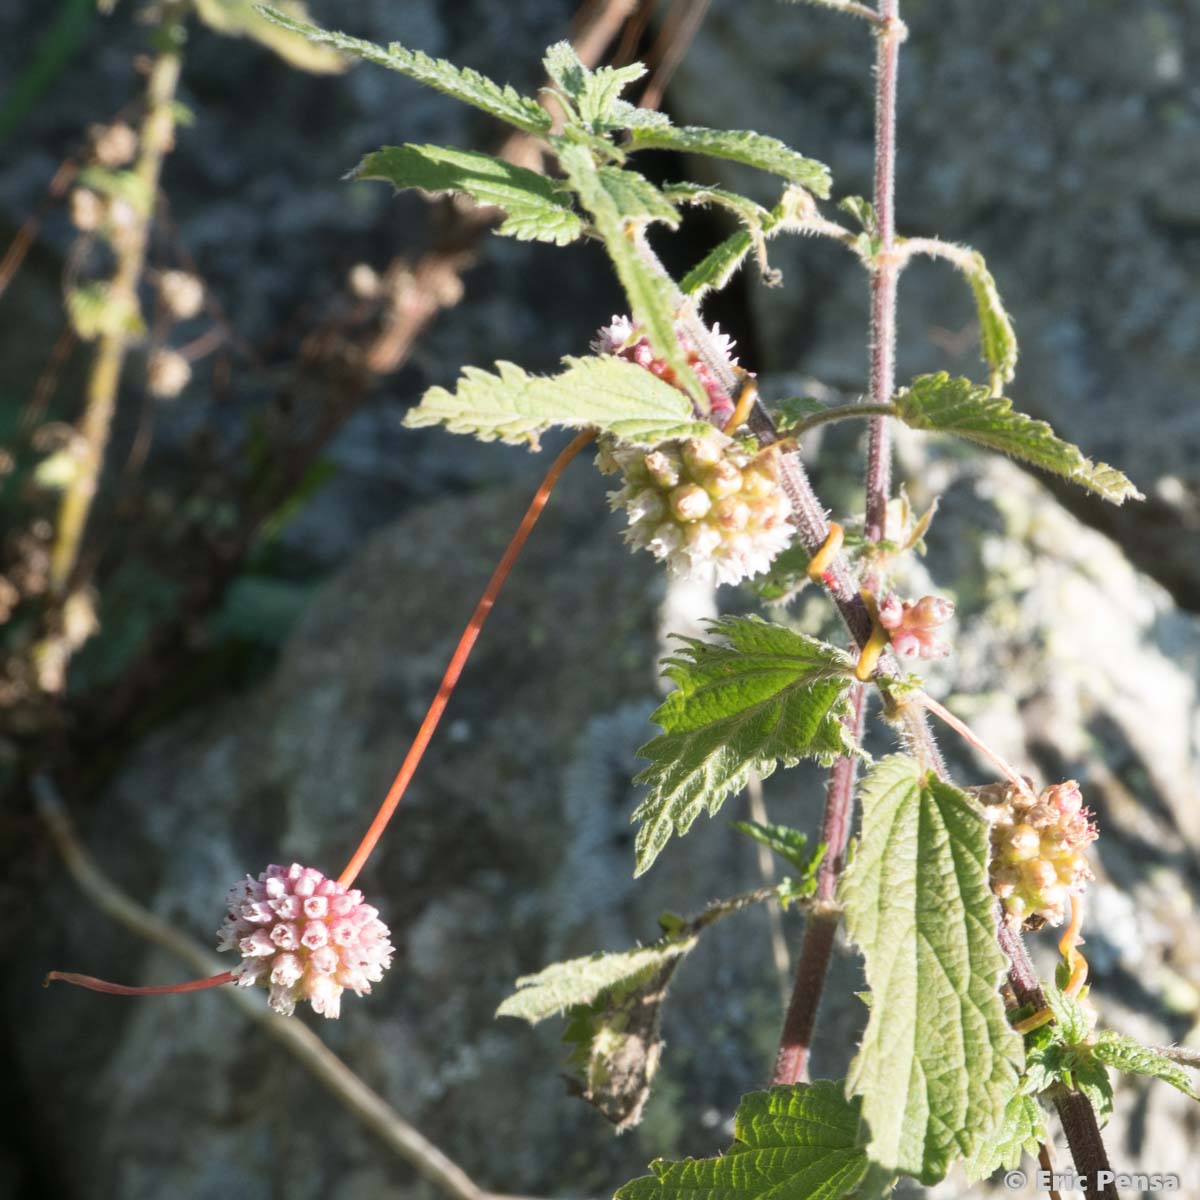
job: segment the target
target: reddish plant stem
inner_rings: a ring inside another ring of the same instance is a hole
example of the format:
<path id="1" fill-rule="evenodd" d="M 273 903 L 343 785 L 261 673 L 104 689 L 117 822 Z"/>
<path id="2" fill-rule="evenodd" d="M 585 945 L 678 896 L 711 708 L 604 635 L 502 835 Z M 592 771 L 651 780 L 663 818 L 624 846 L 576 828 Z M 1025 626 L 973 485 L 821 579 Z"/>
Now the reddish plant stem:
<path id="1" fill-rule="evenodd" d="M 233 974 L 227 971 L 214 976 L 174 984 L 145 986 L 127 986 L 106 981 L 87 975 L 56 971 L 52 971 L 47 974 L 44 984 L 48 987 L 51 982 L 59 981 L 101 993 L 124 996 L 142 996 L 187 993 L 224 985 L 233 981 Z"/>
<path id="2" fill-rule="evenodd" d="M 898 13 L 898 0 L 880 0 L 877 39 L 875 120 L 874 207 L 878 230 L 878 247 L 871 269 L 871 348 L 870 395 L 872 403 L 880 405 L 890 402 L 895 386 L 896 296 L 899 263 L 895 260 L 894 175 L 896 136 L 896 92 L 900 44 L 905 35 Z M 866 506 L 866 534 L 871 541 L 879 541 L 884 535 L 891 474 L 891 439 L 887 416 L 872 417 L 869 431 Z"/>
<path id="3" fill-rule="evenodd" d="M 837 760 L 830 774 L 821 837 L 827 848 L 818 870 L 815 902 L 807 914 L 805 933 L 791 998 L 787 1012 L 772 1080 L 772 1084 L 794 1084 L 806 1075 L 811 1043 L 840 915 L 834 900 L 838 878 L 844 865 L 846 848 L 849 839 L 858 757 L 848 756 Z M 865 686 L 856 684 L 852 689 L 850 731 L 856 741 L 861 737 L 865 704 Z"/>
<path id="4" fill-rule="evenodd" d="M 818 877 L 817 903 L 808 916 L 791 1001 L 786 1015 L 773 1080 L 777 1084 L 793 1084 L 803 1077 L 841 911 L 833 903 L 853 814 L 857 758 L 840 758 L 831 772 L 821 834 L 828 847 Z M 900 42 L 905 34 L 898 16 L 898 0 L 880 0 L 877 40 L 875 134 L 874 205 L 879 228 L 879 248 L 871 268 L 870 402 L 886 406 L 894 391 L 897 264 L 894 260 L 894 173 L 896 130 L 896 83 Z M 870 423 L 866 480 L 866 535 L 877 543 L 884 535 L 890 488 L 890 433 L 886 416 L 875 416 Z M 864 690 L 860 685 L 853 690 L 853 736 L 858 742 L 863 730 Z M 871 626 L 857 611 L 851 628 L 860 647 Z M 868 577 L 868 588 L 876 584 Z"/>
<path id="5" fill-rule="evenodd" d="M 1110 1183 L 1102 1188 L 1095 1186 L 1099 1171 L 1111 1171 L 1095 1113 L 1087 1097 L 1079 1092 L 1060 1087 L 1049 1093 L 1061 1121 L 1076 1170 L 1083 1180 L 1085 1196 L 1108 1200 L 1117 1200 L 1119 1194 Z M 1046 1001 L 1037 973 L 1025 947 L 1020 931 L 1010 926 L 997 906 L 998 943 L 1010 961 L 1009 980 L 1019 1005 L 1041 1009 L 1045 1007 Z"/>
<path id="6" fill-rule="evenodd" d="M 339 878 L 339 882 L 348 887 L 353 883 L 381 837 L 417 770 L 498 594 L 547 502 L 550 494 L 566 466 L 596 436 L 593 430 L 587 430 L 575 437 L 554 461 L 535 494 L 519 526 L 482 595 L 452 655 L 441 682 L 404 761 L 370 827 Z"/>

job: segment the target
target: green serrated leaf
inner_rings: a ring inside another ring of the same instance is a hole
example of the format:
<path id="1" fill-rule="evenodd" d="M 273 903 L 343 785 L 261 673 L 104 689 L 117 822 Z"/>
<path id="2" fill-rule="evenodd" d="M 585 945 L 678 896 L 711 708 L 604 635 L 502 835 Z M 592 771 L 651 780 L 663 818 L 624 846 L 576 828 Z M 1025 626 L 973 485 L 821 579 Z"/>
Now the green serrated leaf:
<path id="1" fill-rule="evenodd" d="M 552 125 L 549 113 L 533 99 L 523 96 L 509 85 L 500 85 L 470 68 L 459 68 L 444 60 L 434 59 L 419 51 L 411 51 L 395 42 L 385 48 L 368 41 L 333 31 L 327 31 L 272 7 L 260 6 L 257 11 L 278 26 L 301 35 L 311 41 L 392 69 L 416 81 L 475 107 L 528 133 L 539 135 L 547 133 Z"/>
<path id="2" fill-rule="evenodd" d="M 483 441 L 500 440 L 508 444 L 538 446 L 539 435 L 551 427 L 580 428 L 595 427 L 630 443 L 651 446 L 670 438 L 701 436 L 712 427 L 696 420 L 686 396 L 641 367 L 614 356 L 567 358 L 568 369 L 555 377 L 531 376 L 513 363 L 496 363 L 496 375 L 475 367 L 466 368 L 454 392 L 436 386 L 425 393 L 420 404 L 406 415 L 405 424 L 412 429 L 442 424 L 451 432 L 473 435 Z"/>
<path id="3" fill-rule="evenodd" d="M 614 953 L 600 953 L 551 965 L 534 975 L 517 978 L 517 991 L 501 1003 L 495 1015 L 520 1018 L 534 1024 L 578 1006 L 593 1004 L 616 987 L 631 988 L 669 963 L 687 954 L 698 940 L 694 936 L 681 939 L 664 939 L 650 946 Z"/>
<path id="4" fill-rule="evenodd" d="M 766 242 L 789 223 L 793 216 L 795 194 L 802 189 L 788 188 L 781 203 L 768 212 L 757 205 L 750 209 L 735 207 L 735 202 L 746 201 L 745 197 L 715 189 L 701 189 L 697 195 L 703 196 L 711 193 L 713 200 L 733 209 L 743 221 L 744 227 L 721 242 L 685 276 L 679 287 L 685 294 L 699 299 L 706 291 L 722 289 L 752 250 L 766 286 L 777 286 L 782 280 L 781 273 L 771 268 L 768 261 Z M 698 185 L 672 185 L 666 190 L 673 194 L 681 187 L 694 188 Z"/>
<path id="5" fill-rule="evenodd" d="M 591 214 L 596 229 L 603 241 L 629 302 L 634 323 L 642 328 L 656 353 L 674 370 L 677 379 L 704 414 L 708 411 L 709 400 L 679 343 L 674 322 L 675 289 L 671 280 L 652 267 L 639 252 L 637 243 L 643 222 L 627 221 L 587 147 L 561 141 L 555 145 L 559 161 L 583 207 Z"/>
<path id="6" fill-rule="evenodd" d="M 853 216 L 870 239 L 877 239 L 879 235 L 878 219 L 873 205 L 861 196 L 854 195 L 844 197 L 838 204 L 838 208 Z"/>
<path id="7" fill-rule="evenodd" d="M 781 763 L 788 767 L 809 756 L 828 763 L 841 754 L 858 753 L 843 724 L 853 659 L 838 648 L 756 618 L 728 617 L 712 622 L 711 631 L 721 644 L 684 638 L 685 649 L 664 664 L 677 687 L 651 717 L 665 731 L 637 752 L 652 763 L 634 781 L 648 786 L 648 793 L 632 817 L 642 823 L 636 838 L 636 875 L 648 870 L 673 833 L 685 834 L 702 810 L 715 815 L 727 796 L 744 788 L 752 770 L 765 778 Z"/>
<path id="8" fill-rule="evenodd" d="M 484 153 L 427 145 L 385 147 L 366 156 L 352 174 L 355 179 L 387 181 L 398 189 L 417 188 L 430 193 L 452 193 L 468 195 L 479 204 L 495 206 L 507 214 L 497 232 L 522 240 L 538 240 L 566 246 L 581 235 L 584 224 L 558 186 L 545 176 Z"/>
<path id="9" fill-rule="evenodd" d="M 1011 319 L 1004 306 L 994 279 L 981 253 L 973 252 L 971 256 L 973 267 L 966 275 L 975 299 L 979 324 L 982 356 L 992 369 L 994 392 L 998 393 L 1003 385 L 1013 379 L 1018 357 L 1018 344 Z"/>
<path id="10" fill-rule="evenodd" d="M 661 111 L 638 106 L 624 100 L 618 99 L 612 104 L 612 119 L 618 127 L 627 129 L 648 128 L 668 128 L 672 125 L 669 116 Z"/>
<path id="11" fill-rule="evenodd" d="M 561 93 L 574 103 L 578 101 L 583 92 L 588 69 L 579 58 L 574 46 L 568 41 L 563 40 L 549 46 L 543 58 L 543 65 L 549 78 L 557 87 Z"/>
<path id="12" fill-rule="evenodd" d="M 522 1018 L 532 1023 L 566 1012 L 569 1022 L 563 1039 L 575 1047 L 568 1062 L 577 1074 L 569 1080 L 570 1089 L 603 1114 L 620 1132 L 638 1124 L 661 1058 L 661 1012 L 674 971 L 697 942 L 696 934 L 668 936 L 651 946 L 617 953 L 598 954 L 552 965 L 536 975 L 517 979 L 517 991 L 500 1005 L 496 1015 Z"/>
<path id="13" fill-rule="evenodd" d="M 224 35 L 250 37 L 295 67 L 313 73 L 336 73 L 346 70 L 347 60 L 335 51 L 314 43 L 298 30 L 283 27 L 251 0 L 195 0 L 194 9 L 198 18 L 211 28 Z M 304 22 L 308 16 L 307 6 L 295 0 L 280 0 L 279 10 L 293 21 Z"/>
<path id="14" fill-rule="evenodd" d="M 735 1143 L 719 1158 L 668 1162 L 660 1159 L 650 1165 L 654 1174 L 633 1180 L 617 1191 L 616 1200 L 836 1200 L 854 1190 L 867 1172 L 867 1156 L 857 1144 L 859 1116 L 857 1102 L 845 1098 L 841 1083 L 819 1081 L 744 1095 L 735 1116 Z"/>
<path id="15" fill-rule="evenodd" d="M 632 129 L 629 150 L 664 149 L 685 153 L 699 154 L 737 162 L 769 172 L 803 186 L 822 198 L 828 197 L 831 185 L 829 168 L 817 161 L 803 156 L 775 138 L 749 131 L 718 130 L 692 126 L 657 127 Z"/>
<path id="16" fill-rule="evenodd" d="M 1018 1167 L 1024 1154 L 1037 1156 L 1040 1143 L 1047 1138 L 1041 1107 L 1032 1095 L 1018 1094 L 1011 1097 L 1006 1105 L 1001 1126 L 990 1138 L 982 1139 L 974 1155 L 965 1161 L 964 1170 L 967 1180 L 972 1183 L 982 1181 L 1001 1168 L 1011 1170 Z"/>
<path id="17" fill-rule="evenodd" d="M 1136 1074 L 1162 1080 L 1194 1099 L 1200 1099 L 1187 1071 L 1181 1066 L 1157 1051 L 1138 1042 L 1133 1038 L 1111 1031 L 1104 1031 L 1090 1047 L 1091 1055 L 1101 1063 L 1126 1073 Z"/>
<path id="18" fill-rule="evenodd" d="M 560 42 L 549 48 L 543 61 L 548 75 L 568 101 L 575 117 L 591 131 L 598 132 L 625 127 L 626 110 L 633 106 L 619 100 L 620 94 L 625 88 L 645 75 L 647 69 L 642 63 L 634 63 L 621 67 L 601 67 L 591 70 L 581 61 L 570 42 Z"/>
<path id="19" fill-rule="evenodd" d="M 726 209 L 735 215 L 740 222 L 749 228 L 761 231 L 772 219 L 771 212 L 748 197 L 724 189 L 686 182 L 664 184 L 663 191 L 672 200 L 700 206 L 715 205 Z"/>
<path id="20" fill-rule="evenodd" d="M 673 229 L 678 227 L 680 218 L 676 209 L 662 192 L 643 176 L 627 168 L 600 167 L 597 172 L 598 180 L 611 199 L 622 221 L 644 225 L 660 220 Z"/>
<path id="21" fill-rule="evenodd" d="M 579 103 L 579 114 L 582 120 L 594 128 L 621 128 L 626 110 L 615 111 L 615 107 L 622 91 L 645 75 L 647 70 L 643 64 L 635 62 L 622 67 L 603 66 L 589 73 Z"/>
<path id="22" fill-rule="evenodd" d="M 733 821 L 732 826 L 755 841 L 767 847 L 784 859 L 789 864 L 803 873 L 809 872 L 811 857 L 807 849 L 808 838 L 806 834 L 789 826 L 753 821 Z"/>
<path id="23" fill-rule="evenodd" d="M 839 895 L 846 911 L 848 933 L 864 953 L 866 978 L 873 994 L 868 1025 L 847 1082 L 851 1092 L 862 1097 L 862 1113 L 870 1131 L 869 1158 L 886 1169 L 914 1175 L 927 1186 L 940 1180 L 956 1157 L 973 1155 L 1000 1123 L 1008 1098 L 1016 1091 L 1023 1041 L 1009 1026 L 999 989 L 1007 963 L 996 943 L 994 901 L 988 885 L 989 832 L 986 821 L 963 793 L 920 769 L 913 759 L 897 754 L 872 767 L 862 784 L 862 835 L 856 857 L 844 875 Z"/>
<path id="24" fill-rule="evenodd" d="M 754 239 L 747 230 L 739 230 L 720 243 L 683 277 L 679 287 L 686 295 L 698 298 L 710 290 L 720 290 L 725 287 L 754 246 Z"/>
<path id="25" fill-rule="evenodd" d="M 1058 438 L 1048 424 L 1012 410 L 1011 401 L 963 378 L 952 379 L 945 372 L 918 377 L 894 398 L 897 416 L 912 428 L 953 434 L 989 448 L 1006 453 L 1079 484 L 1118 506 L 1128 498 L 1143 499 L 1142 495 L 1122 473 L 1104 463 L 1096 464 L 1084 456 L 1079 448 Z"/>
<path id="26" fill-rule="evenodd" d="M 1048 983 L 1043 989 L 1048 1008 L 1054 1013 L 1055 1038 L 1069 1046 L 1074 1046 L 1086 1039 L 1092 1030 L 1086 1013 L 1077 1000 L 1068 996 L 1056 986 Z"/>

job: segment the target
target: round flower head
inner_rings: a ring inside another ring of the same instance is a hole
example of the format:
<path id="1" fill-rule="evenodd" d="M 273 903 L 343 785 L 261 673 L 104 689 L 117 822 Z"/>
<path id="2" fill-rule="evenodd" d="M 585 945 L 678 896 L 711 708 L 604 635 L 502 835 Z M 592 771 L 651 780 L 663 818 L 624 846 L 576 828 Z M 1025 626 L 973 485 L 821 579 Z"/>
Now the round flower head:
<path id="1" fill-rule="evenodd" d="M 146 378 L 147 388 L 151 395 L 161 399 L 172 399 L 178 396 L 190 381 L 192 373 L 190 363 L 181 353 L 168 349 L 159 349 L 152 354 L 147 365 Z"/>
<path id="2" fill-rule="evenodd" d="M 360 995 L 367 994 L 391 964 L 393 949 L 388 928 L 379 920 L 377 910 L 364 902 L 362 894 L 324 876 L 320 871 L 295 864 L 287 867 L 272 864 L 256 880 L 247 876 L 230 890 L 227 900 L 229 912 L 218 934 L 218 951 L 236 950 L 243 959 L 231 972 L 238 986 L 269 986 L 269 1006 L 280 1015 L 292 1015 L 297 1002 L 307 1000 L 315 1011 L 333 1019 L 340 1015 L 340 997 L 346 987 Z"/>
<path id="3" fill-rule="evenodd" d="M 990 876 L 993 893 L 1000 899 L 1009 922 L 1034 930 L 1046 924 L 1057 926 L 1065 920 L 1068 897 L 1082 894 L 1094 876 L 1085 858 L 1086 847 L 1099 836 L 1075 780 L 1045 788 L 1037 797 L 1032 792 L 1000 784 L 974 790 L 975 796 L 986 804 L 985 812 L 992 826 Z"/>
<path id="4" fill-rule="evenodd" d="M 600 354 L 614 354 L 643 367 L 671 384 L 675 382 L 673 369 L 655 353 L 649 342 L 626 316 L 614 315 L 610 324 L 599 330 L 591 345 L 593 351 Z M 733 402 L 725 393 L 707 365 L 703 361 L 682 327 L 676 325 L 676 335 L 690 365 L 706 391 L 711 405 L 710 419 L 720 427 L 733 414 Z M 736 366 L 738 361 L 732 354 L 734 343 L 728 336 L 721 333 L 718 325 L 714 324 L 711 331 L 713 342 L 731 368 Z"/>
<path id="5" fill-rule="evenodd" d="M 794 532 L 788 520 L 790 506 L 777 480 L 773 457 L 750 455 L 715 430 L 707 437 L 664 442 L 652 451 L 606 443 L 601 448 L 600 469 L 623 473 L 623 487 L 609 494 L 610 506 L 627 512 L 626 540 L 666 562 L 670 574 L 717 583 L 732 583 L 762 573 L 790 542 Z"/>

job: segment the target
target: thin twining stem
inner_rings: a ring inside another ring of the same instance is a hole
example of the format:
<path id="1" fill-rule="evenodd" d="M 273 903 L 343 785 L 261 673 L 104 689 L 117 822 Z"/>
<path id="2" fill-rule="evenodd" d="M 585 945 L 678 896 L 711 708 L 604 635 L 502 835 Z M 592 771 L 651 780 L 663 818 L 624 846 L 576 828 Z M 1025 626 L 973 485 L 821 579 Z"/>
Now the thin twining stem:
<path id="1" fill-rule="evenodd" d="M 437 691 L 416 734 L 404 761 L 367 832 L 339 878 L 340 883 L 349 887 L 359 874 L 378 842 L 416 772 L 499 592 L 540 516 L 559 477 L 575 456 L 595 438 L 594 430 L 586 430 L 574 438 L 554 461 L 530 503 L 520 524 L 495 570 L 455 648 Z"/>
<path id="2" fill-rule="evenodd" d="M 808 416 L 785 429 L 780 448 L 787 448 L 788 441 L 798 439 L 811 430 L 826 424 L 846 420 L 866 418 L 876 416 L 897 416 L 897 409 L 894 404 L 855 403 L 843 405 L 833 406 Z"/>
<path id="3" fill-rule="evenodd" d="M 919 692 L 914 696 L 914 701 L 930 711 L 959 734 L 966 742 L 983 755 L 1016 787 L 1025 795 L 1032 799 L 1036 798 L 1026 779 L 996 751 L 985 742 L 966 724 L 925 692 Z"/>

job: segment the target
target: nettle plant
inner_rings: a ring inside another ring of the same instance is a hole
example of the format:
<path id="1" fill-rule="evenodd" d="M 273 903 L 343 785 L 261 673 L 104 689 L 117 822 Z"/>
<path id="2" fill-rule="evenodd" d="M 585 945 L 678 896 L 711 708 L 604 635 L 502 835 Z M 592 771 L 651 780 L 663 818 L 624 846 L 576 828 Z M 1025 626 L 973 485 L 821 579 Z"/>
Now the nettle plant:
<path id="1" fill-rule="evenodd" d="M 476 151 L 408 144 L 368 153 L 352 175 L 500 208 L 499 235 L 562 246 L 586 237 L 603 243 L 629 303 L 557 376 L 537 377 L 510 363 L 466 368 L 456 390 L 429 389 L 407 422 L 538 450 L 540 436 L 559 427 L 578 432 L 553 463 L 471 619 L 405 763 L 361 845 L 338 880 L 303 866 L 273 867 L 233 888 L 219 947 L 241 956 L 230 973 L 164 989 L 126 988 L 79 976 L 55 976 L 119 994 L 263 984 L 281 1015 L 302 1001 L 335 1018 L 345 989 L 366 994 L 392 960 L 388 931 L 353 884 L 410 782 L 499 589 L 567 463 L 594 442 L 598 468 L 617 477 L 610 504 L 625 515 L 630 546 L 650 552 L 672 576 L 751 585 L 776 602 L 809 583 L 822 587 L 845 625 L 851 650 L 753 616 L 719 618 L 708 640 L 686 639 L 664 666 L 675 686 L 653 718 L 663 731 L 643 746 L 635 873 L 647 872 L 672 840 L 758 777 L 812 758 L 830 768 L 823 820 L 815 837 L 785 826 L 739 822 L 738 829 L 777 851 L 790 873 L 782 884 L 714 903 L 692 919 L 667 916 L 653 944 L 552 965 L 518 983 L 498 1013 L 533 1021 L 565 1016 L 576 1090 L 622 1129 L 638 1121 L 660 1057 L 660 1010 L 673 973 L 709 925 L 757 902 L 801 906 L 807 925 L 771 1088 L 741 1098 L 732 1147 L 719 1158 L 653 1163 L 653 1173 L 619 1189 L 621 1199 L 882 1196 L 904 1175 L 933 1185 L 959 1161 L 972 1181 L 1047 1149 L 1046 1108 L 1055 1108 L 1090 1194 L 1113 1194 L 1099 1128 L 1111 1109 L 1110 1068 L 1155 1076 L 1194 1096 L 1178 1057 L 1097 1027 L 1079 942 L 1094 825 L 1074 781 L 1036 787 L 926 693 L 901 663 L 948 653 L 938 634 L 954 607 L 941 597 L 903 598 L 889 584 L 903 557 L 922 550 L 932 516 L 890 496 L 890 422 L 971 441 L 1059 475 L 1118 505 L 1139 493 L 1118 470 L 1093 462 L 1002 396 L 1018 359 L 1012 326 L 981 255 L 959 246 L 894 232 L 895 80 L 905 29 L 891 0 L 874 9 L 848 0 L 824 3 L 866 23 L 876 39 L 875 197 L 842 199 L 843 220 L 821 214 L 833 188 L 827 167 L 762 134 L 680 126 L 621 97 L 643 67 L 587 69 L 565 42 L 548 49 L 542 101 L 399 45 L 384 48 L 262 10 L 286 30 L 409 76 L 545 142 L 559 169 L 550 177 Z M 728 340 L 700 317 L 700 302 L 753 256 L 768 283 L 767 241 L 786 232 L 838 240 L 866 271 L 872 299 L 867 398 L 837 407 L 796 400 L 769 411 Z M 897 277 L 913 255 L 939 257 L 961 271 L 975 299 L 986 381 L 930 374 L 897 388 L 893 368 Z M 835 934 L 842 920 L 865 965 L 867 1024 L 846 1080 L 806 1082 L 808 1052 Z M 869 421 L 865 518 L 830 522 L 796 452 L 807 432 L 829 421 Z M 689 182 L 655 185 L 633 166 L 646 148 L 733 161 L 779 177 L 781 199 L 770 209 L 729 190 Z M 740 226 L 677 283 L 646 239 L 652 225 L 675 230 L 687 205 L 721 206 Z M 933 713 L 994 764 L 1000 782 L 971 790 L 953 783 L 927 726 Z M 1022 931 L 1066 924 L 1056 980 L 1039 981 L 1022 943 Z M 898 747 L 874 762 L 861 747 L 869 694 Z M 854 801 L 862 822 L 850 854 Z"/>

